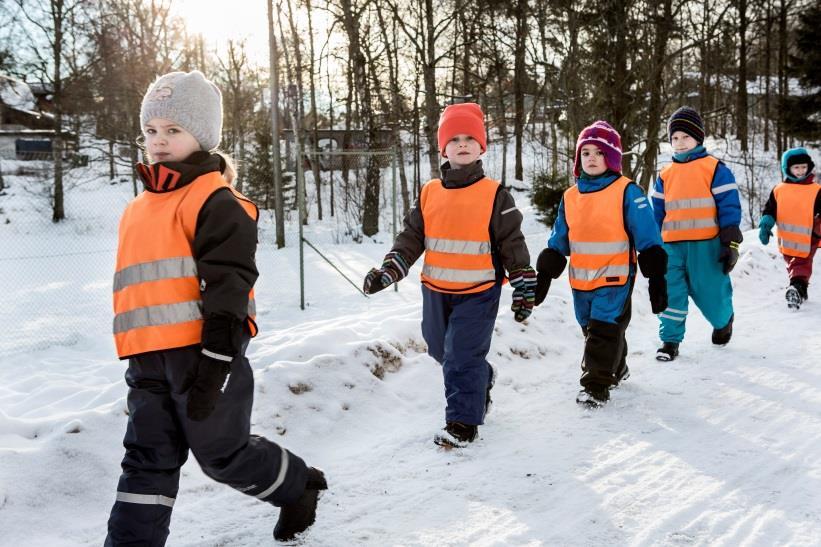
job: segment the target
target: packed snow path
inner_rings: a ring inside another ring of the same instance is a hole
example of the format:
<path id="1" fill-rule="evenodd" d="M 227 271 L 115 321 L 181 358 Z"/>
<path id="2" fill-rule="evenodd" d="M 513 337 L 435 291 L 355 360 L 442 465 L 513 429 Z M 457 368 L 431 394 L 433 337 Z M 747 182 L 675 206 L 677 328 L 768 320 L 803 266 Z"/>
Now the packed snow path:
<path id="1" fill-rule="evenodd" d="M 650 312 L 643 280 L 635 287 L 633 320 L 628 331 L 630 379 L 615 391 L 608 406 L 591 412 L 575 405 L 583 337 L 574 319 L 566 275 L 553 283 L 549 297 L 524 326 L 515 323 L 509 310 L 510 290 L 505 288 L 490 359 L 499 369 L 493 409 L 477 443 L 463 450 L 445 452 L 432 444 L 432 436 L 443 424 L 443 387 L 440 367 L 424 353 L 417 266 L 396 294 L 391 289 L 366 300 L 320 261 L 310 258 L 308 311 L 273 297 L 275 284 L 294 284 L 296 251 L 287 249 L 290 268 L 265 269 L 274 251 L 261 249 L 258 297 L 262 332 L 248 352 L 256 373 L 255 429 L 325 470 L 331 488 L 320 501 L 317 523 L 301 540 L 306 545 L 817 545 L 821 527 L 821 290 L 810 286 L 810 299 L 799 312 L 788 312 L 783 296 L 787 275 L 773 245 L 764 249 L 749 231 L 734 276 L 736 312 L 735 333 L 727 348 L 712 347 L 709 326 L 692 305 L 681 357 L 670 364 L 655 361 L 658 322 Z M 116 362 L 108 330 L 110 320 L 108 270 L 83 281 L 67 279 L 62 287 L 26 286 L 4 303 L 0 359 L 0 544 L 12 546 L 101 545 L 116 486 L 125 422 L 124 364 Z M 208 480 L 191 457 L 183 470 L 169 546 L 269 545 L 277 510 Z M 357 281 L 389 247 L 387 240 L 377 244 L 336 246 L 327 249 Z M 61 308 L 60 292 L 80 288 L 89 292 L 89 305 L 79 312 Z M 31 319 L 26 311 L 33 301 L 47 298 L 55 305 L 54 317 Z M 547 236 L 535 232 L 527 241 L 536 255 Z"/>

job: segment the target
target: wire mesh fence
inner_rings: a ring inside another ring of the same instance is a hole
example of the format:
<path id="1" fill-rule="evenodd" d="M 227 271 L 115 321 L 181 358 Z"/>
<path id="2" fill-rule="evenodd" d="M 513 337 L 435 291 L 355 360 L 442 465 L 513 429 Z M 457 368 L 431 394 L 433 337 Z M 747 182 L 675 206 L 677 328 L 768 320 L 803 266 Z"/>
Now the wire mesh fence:
<path id="1" fill-rule="evenodd" d="M 0 306 L 0 324 L 5 325 L 0 338 L 0 352 L 55 347 L 71 347 L 83 340 L 110 344 L 111 294 L 120 217 L 138 187 L 128 166 L 117 166 L 112 177 L 109 162 L 102 157 L 78 163 L 64 162 L 63 185 L 65 220 L 52 222 L 54 202 L 54 162 L 49 152 L 18 159 L 0 159 L 0 294 L 5 305 Z M 343 274 L 348 291 L 357 292 L 366 258 L 354 265 L 345 262 L 350 249 L 361 242 L 361 189 L 364 179 L 364 161 L 350 163 L 346 177 L 330 163 L 321 172 L 318 187 L 310 170 L 302 172 L 302 164 L 297 162 L 301 189 L 293 207 L 285 208 L 285 247 L 277 250 L 274 210 L 260 209 L 257 262 L 260 273 L 257 292 L 258 305 L 263 310 L 297 309 L 306 305 L 304 270 L 309 269 L 308 289 L 315 292 L 332 276 L 335 283 Z M 380 229 L 389 235 L 396 227 L 395 166 L 381 167 Z M 274 321 L 276 312 L 262 312 L 260 319 Z M 325 215 L 321 222 L 316 215 L 321 200 Z M 356 151 L 350 157 L 366 157 L 370 152 Z M 376 151 L 390 160 L 393 150 Z M 151 234 L 145 234 L 147 246 L 151 244 Z M 314 307 L 322 302 L 308 298 Z M 299 245 L 306 240 L 308 249 Z"/>

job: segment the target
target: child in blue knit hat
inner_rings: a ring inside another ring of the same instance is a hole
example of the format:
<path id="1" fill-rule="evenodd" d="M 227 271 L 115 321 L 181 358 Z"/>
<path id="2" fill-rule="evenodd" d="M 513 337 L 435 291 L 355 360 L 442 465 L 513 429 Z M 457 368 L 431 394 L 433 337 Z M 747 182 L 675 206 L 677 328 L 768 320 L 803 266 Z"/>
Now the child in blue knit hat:
<path id="1" fill-rule="evenodd" d="M 772 229 L 777 223 L 778 229 L 778 244 L 784 258 L 790 280 L 790 285 L 785 295 L 789 309 L 797 310 L 808 297 L 808 286 L 812 271 L 812 265 L 816 250 L 821 242 L 821 188 L 814 174 L 814 163 L 805 148 L 794 148 L 783 152 L 781 163 L 781 169 L 784 180 L 774 187 L 763 210 L 759 225 L 759 240 L 766 245 L 772 235 Z"/>

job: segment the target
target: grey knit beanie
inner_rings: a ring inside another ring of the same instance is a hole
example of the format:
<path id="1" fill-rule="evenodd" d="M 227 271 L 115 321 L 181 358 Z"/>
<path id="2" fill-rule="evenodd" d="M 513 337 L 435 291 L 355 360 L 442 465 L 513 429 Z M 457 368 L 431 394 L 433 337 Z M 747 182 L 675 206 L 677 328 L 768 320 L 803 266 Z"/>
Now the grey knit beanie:
<path id="1" fill-rule="evenodd" d="M 195 70 L 191 72 L 172 72 L 159 77 L 150 86 L 143 99 L 140 112 L 141 130 L 145 131 L 145 124 L 153 118 L 162 118 L 174 122 L 193 135 L 204 151 L 211 151 L 219 145 L 221 138 L 222 114 L 221 93 L 215 84 L 207 79 L 200 71 Z"/>

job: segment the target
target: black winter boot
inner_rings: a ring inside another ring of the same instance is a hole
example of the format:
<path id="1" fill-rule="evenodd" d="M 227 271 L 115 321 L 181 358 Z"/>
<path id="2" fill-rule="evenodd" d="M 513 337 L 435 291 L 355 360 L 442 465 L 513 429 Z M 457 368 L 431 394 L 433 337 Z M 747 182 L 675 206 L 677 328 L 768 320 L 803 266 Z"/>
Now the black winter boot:
<path id="1" fill-rule="evenodd" d="M 434 437 L 434 443 L 445 448 L 463 448 L 475 440 L 478 434 L 478 427 L 475 425 L 464 424 L 460 422 L 447 422 L 446 427 Z"/>
<path id="2" fill-rule="evenodd" d="M 583 388 L 577 395 L 576 402 L 581 405 L 591 408 L 597 408 L 602 406 L 608 402 L 610 398 L 609 387 L 601 385 L 592 385 L 592 384 Z"/>
<path id="3" fill-rule="evenodd" d="M 657 350 L 656 355 L 656 360 L 665 362 L 674 360 L 679 354 L 679 343 L 673 342 L 663 342 L 662 347 Z"/>
<path id="4" fill-rule="evenodd" d="M 808 282 L 805 278 L 798 277 L 790 279 L 790 286 L 795 287 L 802 300 L 803 301 L 808 299 Z"/>
<path id="5" fill-rule="evenodd" d="M 307 471 L 307 480 L 305 489 L 302 495 L 297 501 L 282 506 L 278 520 L 273 531 L 273 535 L 276 540 L 283 541 L 292 539 L 298 534 L 304 531 L 314 523 L 318 499 L 321 491 L 328 488 L 324 474 L 321 470 L 311 467 Z"/>
<path id="6" fill-rule="evenodd" d="M 729 320 L 726 326 L 720 329 L 714 329 L 712 336 L 712 343 L 716 345 L 726 345 L 730 341 L 732 334 L 732 327 L 734 319 L 734 315 L 732 315 Z"/>

